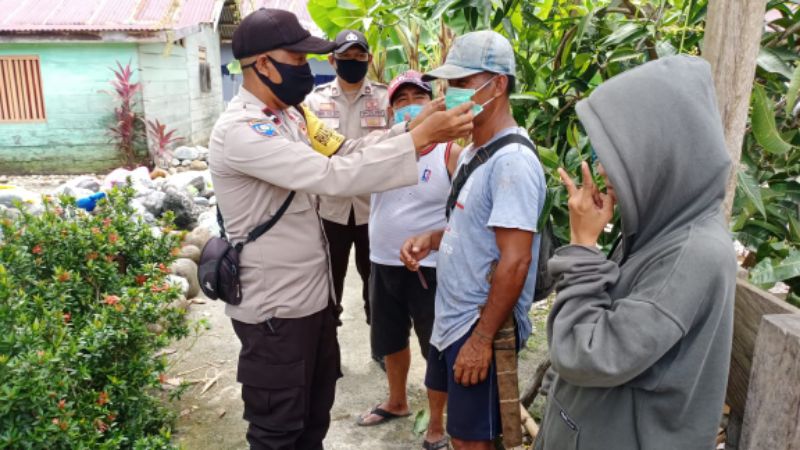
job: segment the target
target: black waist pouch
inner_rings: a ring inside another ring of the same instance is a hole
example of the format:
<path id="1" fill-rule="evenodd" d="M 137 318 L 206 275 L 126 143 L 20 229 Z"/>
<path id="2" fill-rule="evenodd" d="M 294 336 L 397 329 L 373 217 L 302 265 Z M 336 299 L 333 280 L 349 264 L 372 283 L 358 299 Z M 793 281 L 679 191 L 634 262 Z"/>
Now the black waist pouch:
<path id="1" fill-rule="evenodd" d="M 267 222 L 258 226 L 248 234 L 247 240 L 234 246 L 226 237 L 224 224 L 218 205 L 217 210 L 217 218 L 220 228 L 220 237 L 214 237 L 207 242 L 202 250 L 198 267 L 198 279 L 203 293 L 210 299 L 219 300 L 232 305 L 239 305 L 242 300 L 242 290 L 240 278 L 240 255 L 244 245 L 254 241 L 275 225 L 291 203 L 295 195 L 293 190 L 272 218 Z"/>
<path id="2" fill-rule="evenodd" d="M 198 278 L 202 291 L 208 298 L 216 300 L 218 299 L 232 305 L 240 305 L 242 298 L 242 292 L 239 274 L 239 251 L 224 238 L 215 237 L 207 242 L 202 251 L 198 268 Z"/>

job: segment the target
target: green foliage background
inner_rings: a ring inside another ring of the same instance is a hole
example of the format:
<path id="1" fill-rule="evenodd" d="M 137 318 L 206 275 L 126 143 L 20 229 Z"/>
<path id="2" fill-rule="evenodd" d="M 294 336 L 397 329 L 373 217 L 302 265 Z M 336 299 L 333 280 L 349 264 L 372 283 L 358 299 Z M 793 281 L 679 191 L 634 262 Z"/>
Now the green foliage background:
<path id="1" fill-rule="evenodd" d="M 580 162 L 589 158 L 588 140 L 581 129 L 573 106 L 604 81 L 632 67 L 657 58 L 680 53 L 700 55 L 708 0 L 673 0 L 651 1 L 621 0 L 530 1 L 508 0 L 309 0 L 309 10 L 317 25 L 330 36 L 347 27 L 365 31 L 375 56 L 370 75 L 385 82 L 407 67 L 425 71 L 440 65 L 454 36 L 477 29 L 493 29 L 507 36 L 515 47 L 518 70 L 518 91 L 513 97 L 513 113 L 518 122 L 529 130 L 549 174 L 550 193 L 546 208 L 554 220 L 556 234 L 565 240 L 569 236 L 566 196 L 555 171 L 560 165 L 575 175 Z M 738 240 L 746 247 L 743 265 L 751 270 L 750 281 L 768 289 L 780 280 L 790 285 L 789 300 L 800 305 L 800 138 L 797 102 L 800 84 L 800 1 L 770 1 L 767 7 L 773 19 L 763 34 L 749 125 L 745 140 L 731 227 Z M 601 242 L 607 247 L 620 232 L 617 225 Z"/>
<path id="2" fill-rule="evenodd" d="M 103 201 L 93 216 L 74 206 L 74 199 L 62 198 L 62 204 L 45 203 L 46 211 L 40 217 L 24 213 L 17 218 L 0 217 L 0 328 L 4 331 L 0 336 L 0 448 L 27 449 L 170 449 L 170 411 L 163 405 L 159 391 L 161 374 L 166 370 L 166 359 L 153 355 L 171 340 L 188 334 L 183 311 L 172 304 L 180 292 L 165 281 L 179 239 L 169 233 L 154 238 L 149 226 L 133 218 L 135 213 L 129 205 L 133 189 L 112 193 L 108 202 Z"/>

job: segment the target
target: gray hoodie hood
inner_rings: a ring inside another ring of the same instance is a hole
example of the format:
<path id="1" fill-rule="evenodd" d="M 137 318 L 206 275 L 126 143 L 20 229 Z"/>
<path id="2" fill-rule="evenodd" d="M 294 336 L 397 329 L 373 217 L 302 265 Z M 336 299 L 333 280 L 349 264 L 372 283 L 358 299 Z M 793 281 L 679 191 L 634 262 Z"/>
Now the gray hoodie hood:
<path id="1" fill-rule="evenodd" d="M 601 163 L 605 168 L 617 194 L 621 216 L 626 252 L 634 252 L 645 243 L 720 208 L 724 197 L 731 164 L 726 148 L 709 64 L 703 59 L 686 56 L 674 56 L 649 63 L 612 78 L 597 88 L 589 98 L 578 103 L 576 110 Z"/>
<path id="2" fill-rule="evenodd" d="M 556 371 L 536 448 L 547 450 L 708 450 L 714 446 L 724 400 L 731 348 L 736 266 L 735 252 L 721 207 L 730 168 L 708 64 L 701 59 L 681 56 L 650 62 L 606 82 L 576 108 L 616 192 L 623 223 L 623 253 L 617 251 L 611 259 L 595 248 L 572 245 L 558 248 L 548 267 L 559 280 L 555 302 L 547 322 L 552 368 Z"/>

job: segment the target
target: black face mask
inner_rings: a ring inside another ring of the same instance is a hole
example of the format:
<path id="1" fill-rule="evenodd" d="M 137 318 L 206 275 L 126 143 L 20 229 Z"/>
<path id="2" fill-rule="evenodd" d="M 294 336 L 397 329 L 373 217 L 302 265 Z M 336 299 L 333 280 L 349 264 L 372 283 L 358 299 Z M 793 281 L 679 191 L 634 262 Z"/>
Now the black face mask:
<path id="1" fill-rule="evenodd" d="M 253 67 L 262 83 L 269 87 L 278 99 L 285 104 L 289 106 L 295 106 L 303 102 L 307 95 L 313 90 L 314 84 L 314 77 L 308 63 L 298 66 L 278 62 L 269 56 L 267 56 L 281 76 L 282 82 L 278 85 Z"/>
<path id="2" fill-rule="evenodd" d="M 368 68 L 368 62 L 363 62 L 355 60 L 340 60 L 336 59 L 336 72 L 340 77 L 349 83 L 355 84 L 363 80 L 367 74 Z"/>

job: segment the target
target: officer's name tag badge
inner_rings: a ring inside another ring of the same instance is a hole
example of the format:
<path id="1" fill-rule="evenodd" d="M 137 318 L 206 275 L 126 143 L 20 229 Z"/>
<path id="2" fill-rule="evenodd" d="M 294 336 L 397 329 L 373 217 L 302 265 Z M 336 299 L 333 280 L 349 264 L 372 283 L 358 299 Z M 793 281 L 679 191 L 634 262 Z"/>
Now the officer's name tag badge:
<path id="1" fill-rule="evenodd" d="M 324 103 L 320 103 L 315 113 L 318 118 L 340 118 L 340 112 L 336 108 L 335 103 L 322 102 Z"/>
<path id="2" fill-rule="evenodd" d="M 277 129 L 276 129 L 274 124 L 270 121 L 255 120 L 248 122 L 250 128 L 258 134 L 267 137 L 274 137 L 278 135 Z"/>
<path id="3" fill-rule="evenodd" d="M 361 127 L 366 127 L 373 128 L 378 127 L 385 127 L 387 123 L 386 116 L 386 112 L 382 110 L 360 110 Z"/>

